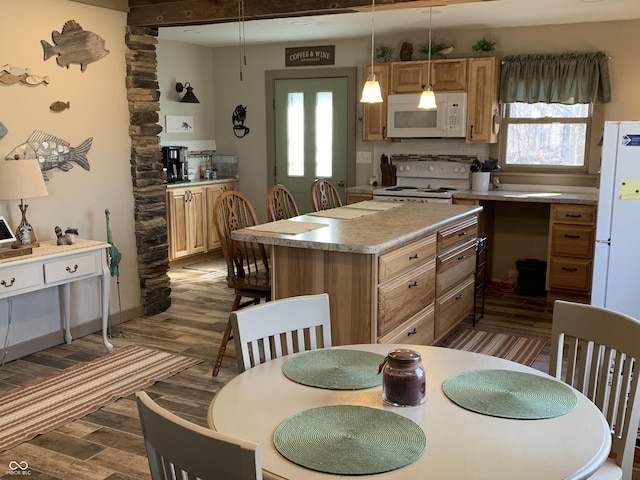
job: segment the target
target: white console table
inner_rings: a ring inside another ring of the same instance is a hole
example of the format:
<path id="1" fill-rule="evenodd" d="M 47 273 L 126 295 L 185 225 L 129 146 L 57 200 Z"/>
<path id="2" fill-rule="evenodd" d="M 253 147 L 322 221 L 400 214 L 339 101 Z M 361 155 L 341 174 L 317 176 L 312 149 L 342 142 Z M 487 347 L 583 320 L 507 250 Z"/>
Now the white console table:
<path id="1" fill-rule="evenodd" d="M 110 293 L 110 273 L 107 261 L 107 251 L 109 243 L 97 241 L 78 239 L 74 245 L 57 245 L 56 240 L 40 242 L 40 246 L 34 248 L 31 254 L 12 258 L 0 259 L 0 299 L 7 298 L 51 287 L 58 286 L 61 298 L 61 316 L 63 320 L 66 344 L 72 341 L 70 330 L 70 284 L 76 281 L 93 277 L 101 277 L 101 303 L 103 344 L 108 352 L 113 351 L 113 346 L 108 340 L 107 334 Z"/>

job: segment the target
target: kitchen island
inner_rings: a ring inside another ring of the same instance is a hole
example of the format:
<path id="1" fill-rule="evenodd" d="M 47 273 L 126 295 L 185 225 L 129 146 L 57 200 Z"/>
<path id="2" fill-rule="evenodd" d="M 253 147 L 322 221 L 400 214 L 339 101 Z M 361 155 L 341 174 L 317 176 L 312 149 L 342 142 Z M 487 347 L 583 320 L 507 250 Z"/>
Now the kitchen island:
<path id="1" fill-rule="evenodd" d="M 258 242 L 271 246 L 272 299 L 276 299 L 305 294 L 329 293 L 331 305 L 332 341 L 334 345 L 361 343 L 407 343 L 432 344 L 446 335 L 470 312 L 473 304 L 477 216 L 483 208 L 479 206 L 433 204 L 414 202 L 384 202 L 368 201 L 329 211 L 307 214 L 292 219 L 235 231 L 231 237 L 237 240 Z M 306 230 L 295 234 L 282 232 Z"/>

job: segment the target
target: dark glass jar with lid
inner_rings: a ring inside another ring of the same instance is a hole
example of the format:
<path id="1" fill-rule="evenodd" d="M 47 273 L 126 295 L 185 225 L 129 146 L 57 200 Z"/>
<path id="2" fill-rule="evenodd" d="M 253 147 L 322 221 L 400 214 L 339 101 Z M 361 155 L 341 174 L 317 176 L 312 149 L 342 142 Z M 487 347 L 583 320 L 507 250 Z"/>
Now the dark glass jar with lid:
<path id="1" fill-rule="evenodd" d="M 424 403 L 426 396 L 426 377 L 420 354 L 414 350 L 406 349 L 397 349 L 390 352 L 381 366 L 383 375 L 382 390 L 383 400 L 395 406 L 416 406 Z"/>

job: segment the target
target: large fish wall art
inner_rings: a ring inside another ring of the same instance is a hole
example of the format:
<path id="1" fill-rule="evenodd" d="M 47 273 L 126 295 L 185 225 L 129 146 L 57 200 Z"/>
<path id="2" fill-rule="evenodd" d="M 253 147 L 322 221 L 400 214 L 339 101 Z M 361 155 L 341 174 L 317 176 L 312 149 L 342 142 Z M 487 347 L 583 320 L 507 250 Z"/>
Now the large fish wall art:
<path id="1" fill-rule="evenodd" d="M 76 163 L 86 170 L 90 171 L 90 166 L 86 156 L 92 144 L 93 138 L 89 138 L 76 147 L 71 147 L 70 143 L 64 140 L 49 134 L 36 130 L 27 140 L 26 142 L 13 149 L 5 158 L 9 160 L 17 158 L 22 159 L 38 159 L 44 180 L 50 180 L 45 172 L 52 169 L 57 168 L 65 172 L 70 170 L 73 166 L 70 162 Z"/>
<path id="2" fill-rule="evenodd" d="M 54 45 L 49 44 L 46 40 L 40 40 L 44 50 L 44 59 L 45 61 L 57 54 L 57 60 L 58 65 L 69 68 L 70 64 L 80 64 L 82 73 L 84 72 L 88 64 L 96 61 L 107 55 L 109 51 L 105 49 L 105 40 L 93 32 L 86 31 L 74 20 L 69 20 L 64 25 L 61 33 L 57 31 L 52 31 L 52 38 Z"/>
<path id="3" fill-rule="evenodd" d="M 49 76 L 44 76 L 32 75 L 29 68 L 12 67 L 8 64 L 0 66 L 0 83 L 8 85 L 14 84 L 19 82 L 28 85 L 49 84 Z"/>

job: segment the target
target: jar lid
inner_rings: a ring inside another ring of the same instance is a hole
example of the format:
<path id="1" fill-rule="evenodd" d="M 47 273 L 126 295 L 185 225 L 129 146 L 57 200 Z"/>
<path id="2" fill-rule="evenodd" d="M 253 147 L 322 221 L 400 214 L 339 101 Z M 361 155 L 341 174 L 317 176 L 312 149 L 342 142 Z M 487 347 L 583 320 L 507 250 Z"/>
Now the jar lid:
<path id="1" fill-rule="evenodd" d="M 395 362 L 402 363 L 413 363 L 417 362 L 421 360 L 421 355 L 417 352 L 413 350 L 409 349 L 398 349 L 390 351 L 388 355 L 389 359 Z"/>

